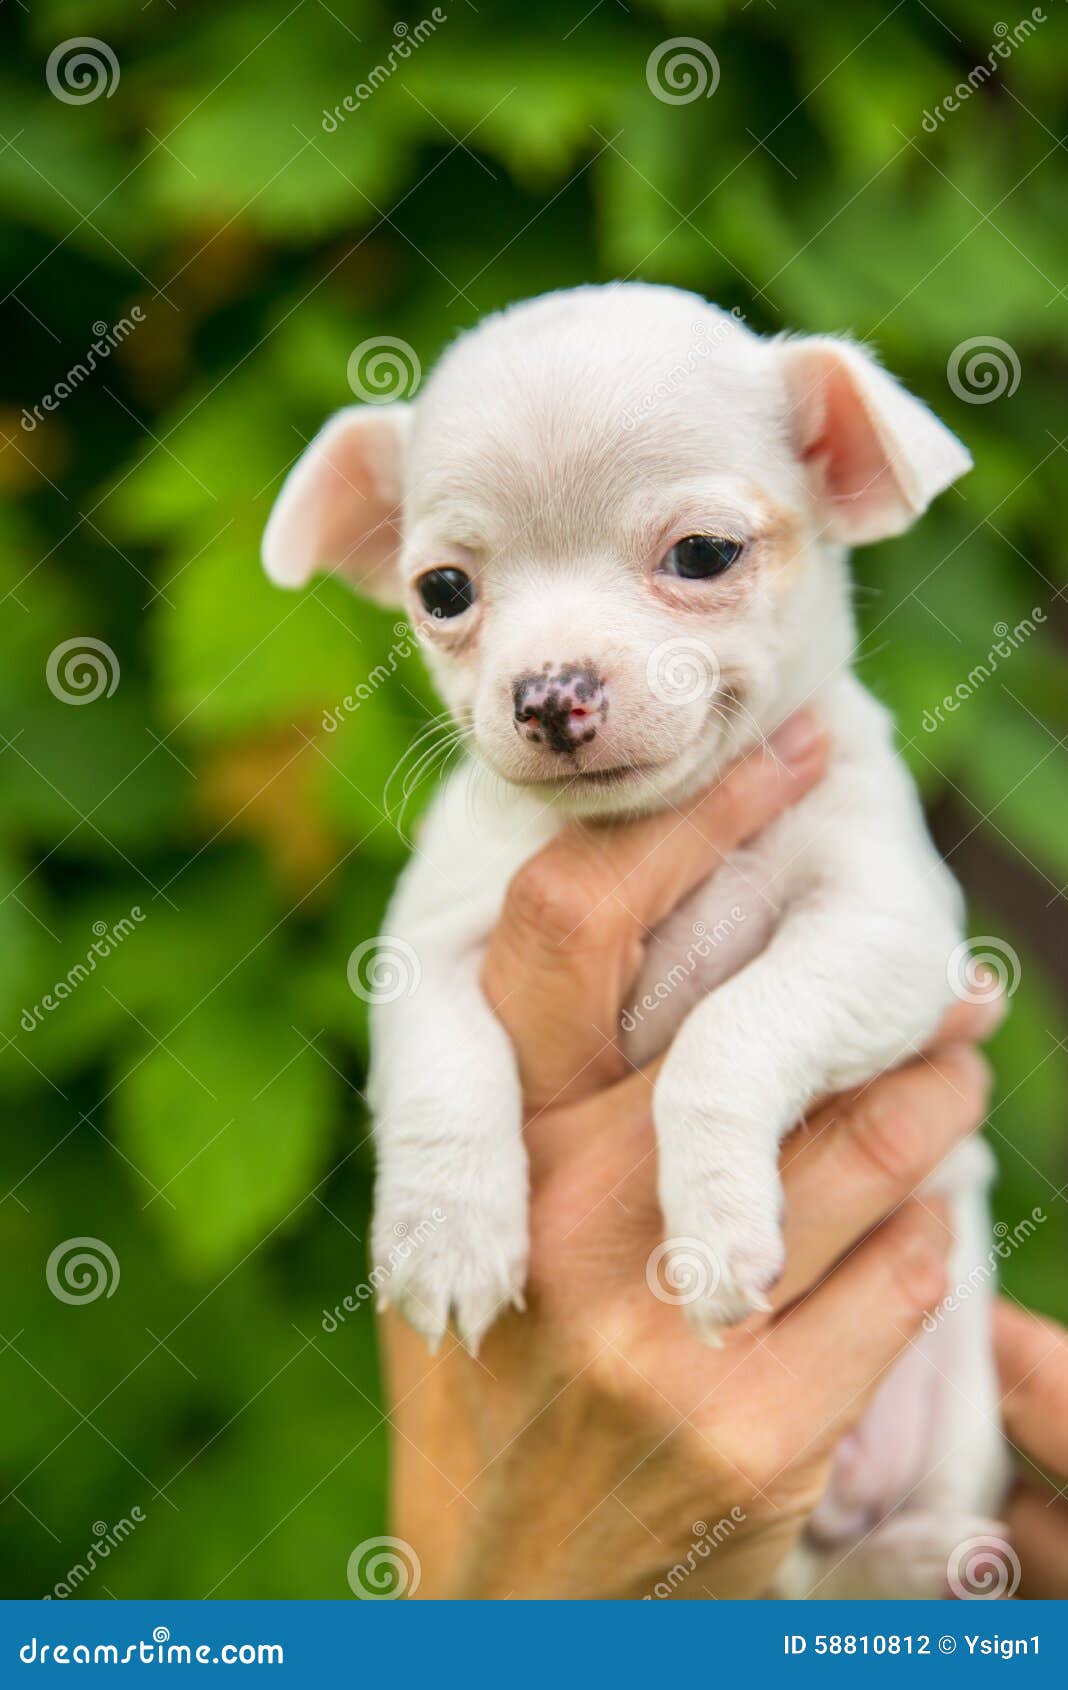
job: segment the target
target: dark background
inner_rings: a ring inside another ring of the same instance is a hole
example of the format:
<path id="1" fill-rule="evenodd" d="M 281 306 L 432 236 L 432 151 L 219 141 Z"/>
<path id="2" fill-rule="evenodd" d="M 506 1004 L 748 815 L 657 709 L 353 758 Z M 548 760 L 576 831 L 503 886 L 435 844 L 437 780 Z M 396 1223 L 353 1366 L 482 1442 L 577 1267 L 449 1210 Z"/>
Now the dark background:
<path id="1" fill-rule="evenodd" d="M 509 300 L 563 284 L 635 276 L 697 288 L 763 329 L 847 330 L 865 339 L 969 444 L 978 467 L 909 535 L 857 558 L 864 677 L 892 705 L 942 846 L 969 891 L 973 932 L 991 936 L 1015 995 L 993 1049 L 999 1078 L 990 1131 L 1003 1171 L 997 1206 L 1010 1228 L 1038 1204 L 1046 1218 L 1004 1266 L 1014 1294 L 1065 1316 L 1066 921 L 1065 472 L 1065 9 L 1058 1 L 956 112 L 928 116 L 1025 14 L 971 0 L 659 4 L 449 1 L 442 22 L 332 134 L 320 120 L 429 13 L 343 0 L 35 0 L 0 8 L 0 175 L 5 385 L 0 457 L 4 658 L 0 672 L 0 1079 L 3 1115 L 3 1503 L 5 1592 L 42 1596 L 136 1507 L 144 1520 L 77 1588 L 82 1596 L 339 1596 L 352 1546 L 384 1528 L 386 1443 L 369 1311 L 326 1333 L 320 1317 L 362 1280 L 371 1164 L 364 1107 L 365 1007 L 346 985 L 346 958 L 376 927 L 406 847 L 383 791 L 433 704 L 414 656 L 330 735 L 321 722 L 395 645 L 394 618 L 364 607 L 331 580 L 289 597 L 260 578 L 258 536 L 284 471 L 328 411 L 352 399 L 345 372 L 354 347 L 384 333 L 404 338 L 425 367 L 455 332 Z M 708 42 L 721 69 L 713 96 L 670 105 L 650 92 L 645 64 L 658 43 L 686 34 Z M 82 1236 L 105 1242 L 122 1270 L 112 1295 L 69 1305 L 50 1292 L 45 1264 L 56 1245 Z M 121 71 L 110 94 L 72 105 L 48 91 L 50 52 L 81 33 L 106 41 Z M 70 705 L 47 686 L 49 654 L 84 636 L 106 643 L 118 682 L 110 696 Z M 996 336 L 1015 391 L 956 390 L 947 373 L 962 342 Z M 23 420 L 110 324 L 142 320 L 35 428 Z M 132 930 L 54 1012 L 23 1018 L 121 917 Z M 1045 617 L 985 679 L 966 679 L 1033 606 Z M 965 682 L 960 708 L 929 730 L 924 715 Z"/>

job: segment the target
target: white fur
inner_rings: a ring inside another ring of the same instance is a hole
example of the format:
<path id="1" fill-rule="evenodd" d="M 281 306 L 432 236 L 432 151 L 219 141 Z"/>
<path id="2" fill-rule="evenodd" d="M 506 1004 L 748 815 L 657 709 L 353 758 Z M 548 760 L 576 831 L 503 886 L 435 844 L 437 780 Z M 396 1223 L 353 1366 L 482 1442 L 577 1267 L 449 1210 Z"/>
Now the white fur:
<path id="1" fill-rule="evenodd" d="M 390 1299 L 434 1342 L 451 1318 L 472 1347 L 508 1300 L 521 1302 L 527 1251 L 527 1181 L 514 1053 L 479 990 L 480 961 L 511 876 L 571 814 L 636 813 L 678 803 L 806 702 L 829 725 L 834 749 L 827 777 L 675 911 L 649 945 L 634 999 L 654 1006 L 623 1024 L 626 1054 L 639 1063 L 671 1044 L 654 1096 L 665 1237 L 701 1240 L 719 1266 L 718 1284 L 687 1312 L 701 1338 L 754 1310 L 782 1266 L 778 1144 L 817 1093 L 860 1084 L 921 1047 L 948 1004 L 947 959 L 960 937 L 960 894 L 933 849 L 886 714 L 850 672 L 854 636 L 844 544 L 897 533 L 970 463 L 961 445 L 858 346 L 825 338 L 764 341 L 702 300 L 670 289 L 625 285 L 548 295 L 489 319 L 447 352 L 415 404 L 342 411 L 317 438 L 286 483 L 264 539 L 267 572 L 289 586 L 328 566 L 411 610 L 434 678 L 475 752 L 438 795 L 387 918 L 387 931 L 414 946 L 422 969 L 419 990 L 375 1010 L 373 1091 L 379 1159 L 374 1246 L 380 1259 L 437 1210 L 447 1217 L 390 1277 Z M 997 1504 L 1002 1468 L 982 1297 L 974 1297 L 941 1347 L 968 1408 L 929 1416 L 929 1436 L 887 1493 L 875 1476 L 867 1503 L 858 1503 L 855 1473 L 784 1577 L 783 1590 L 834 1582 L 844 1552 L 874 1525 L 879 1578 L 863 1570 L 855 1582 L 872 1591 L 904 1561 L 917 1566 L 916 1533 L 937 1557 Z M 516 731 L 511 690 L 518 676 L 568 661 L 603 674 L 610 708 L 593 741 L 564 756 Z M 667 577 L 657 566 L 675 540 L 697 532 L 745 541 L 746 551 L 725 575 L 701 584 Z M 425 617 L 413 584 L 426 569 L 452 564 L 475 578 L 476 607 L 441 624 Z M 985 1181 L 972 1171 L 955 1183 L 965 1271 L 983 1254 Z M 666 992 L 657 988 L 691 944 L 694 929 L 718 935 Z M 690 666 L 698 684 L 678 690 L 675 662 Z"/>

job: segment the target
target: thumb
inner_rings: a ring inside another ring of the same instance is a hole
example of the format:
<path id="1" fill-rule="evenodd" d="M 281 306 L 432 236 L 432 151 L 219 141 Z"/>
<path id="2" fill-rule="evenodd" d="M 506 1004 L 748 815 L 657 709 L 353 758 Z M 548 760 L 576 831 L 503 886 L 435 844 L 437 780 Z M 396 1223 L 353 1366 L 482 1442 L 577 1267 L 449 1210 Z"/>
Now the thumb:
<path id="1" fill-rule="evenodd" d="M 511 884 L 485 959 L 482 987 L 516 1049 L 528 1112 L 593 1093 L 626 1072 L 618 1046 L 618 1018 L 626 991 L 640 966 L 643 942 L 674 906 L 707 879 L 724 857 L 807 792 L 823 774 L 827 741 L 810 712 L 801 712 L 734 766 L 714 786 L 677 807 L 629 823 L 568 828 L 520 869 Z"/>

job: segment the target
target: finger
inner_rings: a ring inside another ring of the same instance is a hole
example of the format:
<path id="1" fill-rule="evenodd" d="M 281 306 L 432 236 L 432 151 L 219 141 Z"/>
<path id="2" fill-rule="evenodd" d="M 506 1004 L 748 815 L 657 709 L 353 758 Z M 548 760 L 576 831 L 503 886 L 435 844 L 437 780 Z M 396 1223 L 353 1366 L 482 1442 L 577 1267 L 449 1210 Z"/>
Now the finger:
<path id="1" fill-rule="evenodd" d="M 986 988 L 978 981 L 979 997 L 956 1002 L 947 1012 L 928 1045 L 929 1050 L 945 1044 L 964 1042 L 982 1042 L 991 1037 L 1005 1018 L 1008 1008 L 1008 1001 L 1001 990 L 995 976 L 990 972 L 990 995 L 986 995 Z"/>
<path id="2" fill-rule="evenodd" d="M 652 1208 L 656 1229 L 661 1225 L 656 1196 L 657 1155 L 653 1115 L 654 1078 L 663 1062 L 662 1056 L 645 1068 L 630 1070 L 625 1079 L 608 1085 L 596 1097 L 580 1100 L 568 1107 L 540 1109 L 526 1122 L 525 1131 L 533 1185 L 566 1163 L 572 1172 L 578 1166 L 596 1166 L 598 1189 L 591 1206 L 598 1207 L 608 1198 L 639 1215 Z"/>
<path id="3" fill-rule="evenodd" d="M 602 896 L 612 897 L 629 918 L 646 928 L 654 926 L 703 881 L 725 855 L 761 831 L 771 820 L 812 786 L 826 765 L 827 738 L 817 718 L 807 709 L 790 718 L 778 732 L 728 769 L 709 788 L 680 804 L 631 823 L 577 829 L 570 837 L 576 860 L 584 858 L 602 881 Z"/>
<path id="4" fill-rule="evenodd" d="M 1008 1003 L 1003 994 L 996 993 L 976 1001 L 963 1000 L 954 1004 L 947 1012 L 924 1048 L 929 1054 L 947 1045 L 984 1042 L 993 1035 L 1007 1015 Z M 824 1093 L 814 1100 L 809 1113 L 825 1108 L 834 1099 L 834 1094 Z"/>
<path id="5" fill-rule="evenodd" d="M 903 1352 L 927 1313 L 943 1297 L 947 1276 L 946 1264 L 952 1241 L 943 1206 L 936 1200 L 929 1204 L 909 1203 L 868 1238 L 815 1292 L 777 1317 L 768 1330 L 766 1345 L 785 1367 L 786 1389 L 807 1417 L 812 1446 L 825 1448 L 858 1422 L 888 1367 Z"/>
<path id="6" fill-rule="evenodd" d="M 490 942 L 483 973 L 484 990 L 515 1045 L 528 1106 L 537 1109 L 556 1099 L 586 1095 L 624 1072 L 617 1042 L 619 1010 L 639 964 L 643 938 L 677 903 L 712 873 L 724 857 L 812 787 L 826 763 L 826 736 L 810 713 L 803 712 L 701 794 L 677 807 L 631 823 L 567 829 L 521 869 L 509 887 L 502 915 Z"/>
<path id="7" fill-rule="evenodd" d="M 774 1308 L 784 1308 L 819 1281 L 849 1249 L 913 1193 L 959 1143 L 982 1124 L 989 1090 L 989 1071 L 983 1058 L 969 1045 L 956 1044 L 880 1077 L 868 1086 L 825 1107 L 785 1142 L 782 1159 L 786 1204 L 785 1234 L 787 1270 L 770 1295 Z"/>
<path id="8" fill-rule="evenodd" d="M 1068 1331 L 1056 1323 L 1039 1317 L 1002 1297 L 995 1310 L 995 1347 L 1003 1394 L 1002 1411 L 1008 1436 L 1023 1452 L 1061 1478 L 1068 1477 Z"/>
<path id="9" fill-rule="evenodd" d="M 1010 1499 L 1007 1514 L 1012 1544 L 1019 1556 L 1022 1572 L 1021 1584 L 1017 1594 L 1021 1599 L 1062 1600 L 1068 1597 L 1068 1501 L 1028 1481 L 1017 1484 Z"/>

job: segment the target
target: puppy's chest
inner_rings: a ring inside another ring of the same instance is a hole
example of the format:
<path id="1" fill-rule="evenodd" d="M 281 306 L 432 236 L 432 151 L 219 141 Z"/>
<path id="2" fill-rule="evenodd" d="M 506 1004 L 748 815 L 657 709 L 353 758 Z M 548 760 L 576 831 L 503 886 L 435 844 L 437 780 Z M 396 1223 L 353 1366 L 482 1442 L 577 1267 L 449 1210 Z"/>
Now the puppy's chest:
<path id="1" fill-rule="evenodd" d="M 711 878 L 680 904 L 649 938 L 635 984 L 628 994 L 620 1019 L 623 1050 L 630 1061 L 640 1065 L 663 1051 L 692 1007 L 764 949 L 779 919 L 782 904 L 768 875 L 768 866 L 757 851 L 740 851 L 729 858 Z"/>

